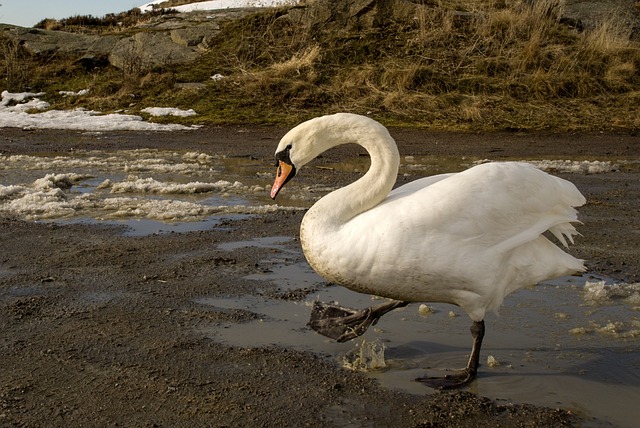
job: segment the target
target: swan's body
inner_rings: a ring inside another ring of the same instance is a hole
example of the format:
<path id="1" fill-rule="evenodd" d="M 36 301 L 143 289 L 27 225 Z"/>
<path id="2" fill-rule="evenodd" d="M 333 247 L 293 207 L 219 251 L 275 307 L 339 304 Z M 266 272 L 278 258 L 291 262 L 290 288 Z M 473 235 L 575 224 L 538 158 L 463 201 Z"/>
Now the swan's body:
<path id="1" fill-rule="evenodd" d="M 570 203 L 581 204 L 581 195 L 563 192 L 568 184 L 527 164 L 517 163 L 486 163 L 457 174 L 432 177 L 416 181 L 393 191 L 377 205 L 345 221 L 340 218 L 339 202 L 349 192 L 348 200 L 353 202 L 356 196 L 366 197 L 370 178 L 379 179 L 381 175 L 371 176 L 353 184 L 362 185 L 360 189 L 347 187 L 324 198 L 311 208 L 304 218 L 301 228 L 301 241 L 305 255 L 313 268 L 327 279 L 359 292 L 412 302 L 442 302 L 457 304 L 475 321 L 483 320 L 486 310 L 496 310 L 506 295 L 518 289 L 544 280 L 574 273 L 582 269 L 582 263 L 566 253 L 540 234 L 553 227 L 566 228 L 566 223 L 576 218 Z"/>
<path id="2" fill-rule="evenodd" d="M 301 226 L 301 243 L 308 262 L 322 277 L 358 292 L 377 295 L 407 302 L 442 302 L 458 305 L 476 322 L 482 322 L 487 310 L 497 310 L 506 295 L 524 286 L 583 270 L 583 263 L 560 249 L 542 234 L 548 230 L 565 245 L 577 232 L 571 223 L 578 220 L 574 207 L 584 204 L 585 199 L 572 183 L 545 173 L 528 164 L 511 162 L 481 164 L 460 173 L 438 175 L 417 180 L 391 191 L 397 177 L 399 156 L 395 142 L 383 126 L 366 117 L 349 114 L 337 114 L 317 118 L 298 125 L 283 137 L 276 151 L 281 167 L 272 192 L 272 198 L 296 170 L 329 148 L 343 143 L 358 143 L 369 152 L 372 161 L 369 171 L 357 181 L 322 198 L 306 213 Z M 290 164 L 293 173 L 281 175 Z"/>

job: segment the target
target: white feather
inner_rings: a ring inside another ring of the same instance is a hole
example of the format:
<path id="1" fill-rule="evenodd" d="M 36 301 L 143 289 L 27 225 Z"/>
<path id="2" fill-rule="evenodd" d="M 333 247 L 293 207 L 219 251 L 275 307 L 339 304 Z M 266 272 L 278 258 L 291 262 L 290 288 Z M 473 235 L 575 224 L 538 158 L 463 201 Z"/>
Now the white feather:
<path id="1" fill-rule="evenodd" d="M 549 230 L 565 247 L 577 232 L 571 223 L 578 221 L 575 207 L 585 203 L 585 199 L 572 183 L 545 173 L 528 164 L 511 162 L 482 164 L 456 174 L 444 174 L 417 180 L 391 191 L 397 176 L 399 157 L 395 143 L 384 126 L 366 117 L 349 114 L 337 114 L 309 120 L 293 129 L 281 140 L 278 151 L 290 146 L 290 157 L 297 170 L 324 151 L 339 144 L 354 143 L 362 145 L 371 155 L 371 168 L 361 179 L 322 198 L 306 214 L 301 227 L 301 241 L 306 258 L 314 269 L 329 280 L 357 291 L 405 301 L 445 302 L 461 306 L 475 322 L 482 320 L 487 310 L 497 310 L 506 295 L 520 288 L 548 279 L 584 270 L 583 262 L 564 252 L 542 234 Z"/>

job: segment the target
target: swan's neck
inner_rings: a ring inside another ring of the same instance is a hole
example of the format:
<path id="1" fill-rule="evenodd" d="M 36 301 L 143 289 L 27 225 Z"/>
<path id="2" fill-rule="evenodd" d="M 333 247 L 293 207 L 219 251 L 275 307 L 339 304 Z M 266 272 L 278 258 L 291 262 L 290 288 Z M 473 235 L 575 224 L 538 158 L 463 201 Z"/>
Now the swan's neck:
<path id="1" fill-rule="evenodd" d="M 369 154 L 371 161 L 370 167 L 366 174 L 358 180 L 325 196 L 314 205 L 305 216 L 301 230 L 301 238 L 304 239 L 304 235 L 310 233 L 320 239 L 320 235 L 326 237 L 359 214 L 374 207 L 384 200 L 392 189 L 397 177 L 399 165 L 399 155 L 396 144 L 385 128 L 374 133 L 358 136 L 356 140 L 344 138 L 336 138 L 334 146 L 346 143 L 355 143 L 363 147 Z"/>

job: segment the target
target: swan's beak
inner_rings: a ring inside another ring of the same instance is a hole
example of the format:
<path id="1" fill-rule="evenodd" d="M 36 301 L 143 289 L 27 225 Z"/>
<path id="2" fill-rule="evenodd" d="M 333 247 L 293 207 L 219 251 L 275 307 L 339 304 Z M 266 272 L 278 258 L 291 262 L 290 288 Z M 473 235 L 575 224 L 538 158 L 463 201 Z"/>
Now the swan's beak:
<path id="1" fill-rule="evenodd" d="M 275 180 L 270 193 L 271 198 L 274 200 L 281 189 L 295 174 L 295 168 L 290 164 L 280 159 L 278 166 Z"/>

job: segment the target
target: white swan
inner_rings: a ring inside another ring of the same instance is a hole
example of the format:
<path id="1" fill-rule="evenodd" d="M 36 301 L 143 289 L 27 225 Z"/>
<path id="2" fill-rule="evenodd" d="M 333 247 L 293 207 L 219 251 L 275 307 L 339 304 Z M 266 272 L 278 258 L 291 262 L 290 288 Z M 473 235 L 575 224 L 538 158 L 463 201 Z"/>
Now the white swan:
<path id="1" fill-rule="evenodd" d="M 300 239 L 305 256 L 312 268 L 329 281 L 359 292 L 396 299 L 388 304 L 356 312 L 334 306 L 318 305 L 310 325 L 323 334 L 344 341 L 361 334 L 382 315 L 392 309 L 413 302 L 444 302 L 460 306 L 472 320 L 473 347 L 467 368 L 459 374 L 442 379 L 432 378 L 419 379 L 434 387 L 452 387 L 467 383 L 476 376 L 486 311 L 498 309 L 505 296 L 520 288 L 548 279 L 584 271 L 583 262 L 566 253 L 541 234 L 550 231 L 564 246 L 577 233 L 571 222 L 578 222 L 575 207 L 585 204 L 585 199 L 572 183 L 545 173 L 526 163 L 507 162 L 482 164 L 459 173 L 438 175 L 417 180 L 393 190 L 399 166 L 399 154 L 394 140 L 382 124 L 363 116 L 342 113 L 315 118 L 296 126 L 282 138 L 276 150 L 277 175 L 270 194 L 274 200 L 280 190 L 302 167 L 324 151 L 341 144 L 357 143 L 369 151 L 371 166 L 367 173 L 357 181 L 322 198 L 307 212 L 301 224 Z"/>

